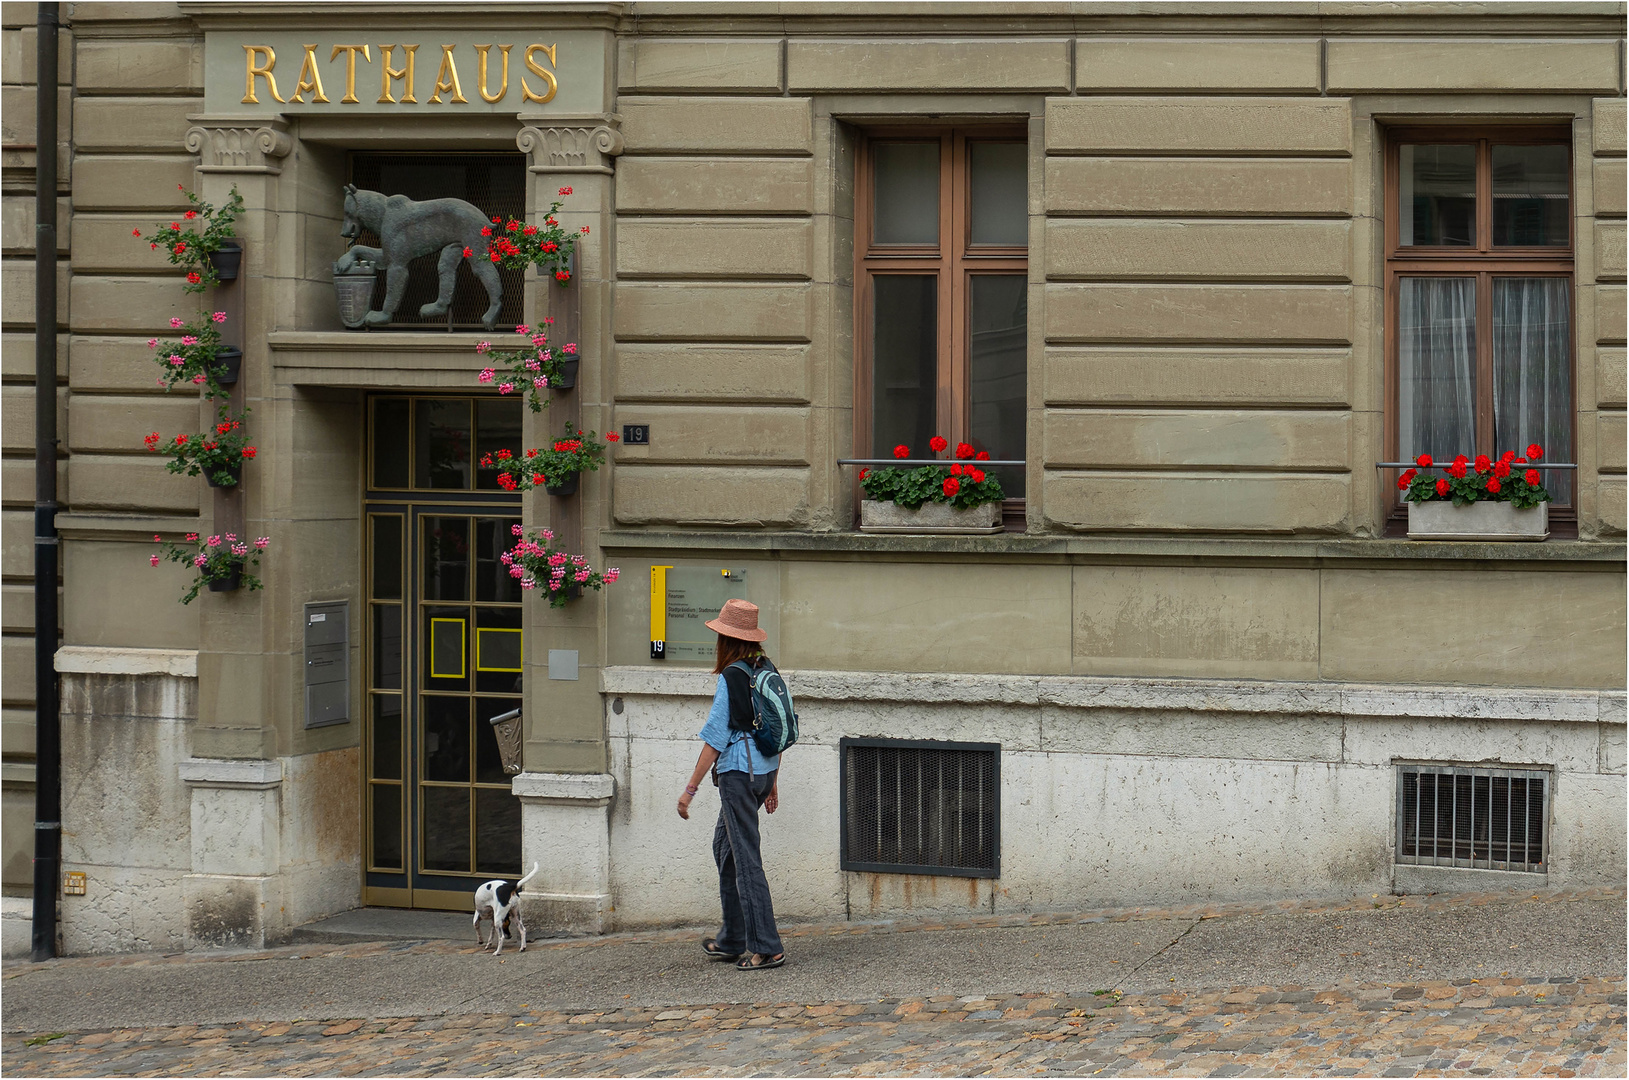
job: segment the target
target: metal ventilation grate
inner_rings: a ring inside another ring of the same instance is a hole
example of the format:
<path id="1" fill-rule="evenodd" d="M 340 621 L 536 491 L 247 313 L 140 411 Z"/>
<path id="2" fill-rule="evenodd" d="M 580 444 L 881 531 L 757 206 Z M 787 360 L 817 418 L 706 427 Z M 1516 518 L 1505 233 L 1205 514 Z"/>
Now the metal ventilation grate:
<path id="1" fill-rule="evenodd" d="M 845 738 L 841 740 L 841 867 L 846 870 L 980 877 L 999 877 L 999 744 Z"/>
<path id="2" fill-rule="evenodd" d="M 1453 766 L 1397 765 L 1397 863 L 1546 873 L 1547 869 L 1546 825 L 1549 819 L 1550 771 Z"/>
<path id="3" fill-rule="evenodd" d="M 351 182 L 361 189 L 378 191 L 388 196 L 400 194 L 419 201 L 448 197 L 462 199 L 479 208 L 488 217 L 525 218 L 526 156 L 518 153 L 403 154 L 356 152 L 351 156 Z M 466 329 L 482 330 L 480 319 L 489 304 L 488 294 L 463 260 L 458 267 L 453 305 L 448 315 L 433 319 L 419 315 L 421 306 L 435 301 L 439 290 L 438 252 L 419 257 L 411 263 L 407 289 L 390 328 L 449 328 Z M 522 321 L 524 269 L 498 268 L 504 291 L 497 326 L 511 328 Z M 382 309 L 386 290 L 386 277 L 380 272 L 371 307 Z M 365 229 L 356 243 L 378 247 L 379 238 Z"/>

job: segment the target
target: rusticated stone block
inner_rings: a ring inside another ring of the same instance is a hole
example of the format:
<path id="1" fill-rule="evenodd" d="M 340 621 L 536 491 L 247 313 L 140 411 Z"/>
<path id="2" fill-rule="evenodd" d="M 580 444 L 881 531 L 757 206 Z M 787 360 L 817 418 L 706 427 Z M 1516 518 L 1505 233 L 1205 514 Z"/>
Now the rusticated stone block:
<path id="1" fill-rule="evenodd" d="M 650 424 L 653 435 L 649 446 L 624 445 L 617 448 L 618 463 L 652 462 L 679 465 L 692 463 L 758 465 L 808 465 L 810 410 L 802 407 L 737 405 L 727 406 L 632 404 L 618 407 L 617 419 L 621 423 Z"/>
<path id="2" fill-rule="evenodd" d="M 1601 215 L 1624 215 L 1626 211 L 1626 161 L 1621 158 L 1604 158 L 1595 160 L 1593 171 L 1593 181 L 1594 213 Z"/>
<path id="3" fill-rule="evenodd" d="M 712 278 L 778 277 L 807 279 L 811 277 L 813 227 L 809 219 L 765 221 L 653 220 L 626 218 L 617 225 L 616 259 L 619 278 L 626 280 L 633 277 Z"/>
<path id="4" fill-rule="evenodd" d="M 0 265 L 0 309 L 3 313 L 3 321 L 9 328 L 16 329 L 33 325 L 35 316 L 35 263 L 30 260 L 8 260 Z M 67 323 L 70 304 L 71 268 L 67 260 L 57 263 L 57 321 L 59 325 Z"/>
<path id="5" fill-rule="evenodd" d="M 1598 511 L 1602 534 L 1622 537 L 1629 526 L 1629 511 L 1626 507 L 1626 494 L 1629 488 L 1622 477 L 1601 477 L 1598 481 Z"/>
<path id="6" fill-rule="evenodd" d="M 159 223 L 158 218 L 186 208 L 188 204 L 178 185 L 192 186 L 196 161 L 194 156 L 128 155 L 83 155 L 76 160 L 73 177 L 73 203 L 81 211 L 115 211 L 140 210 L 155 216 L 140 228 L 147 232 L 150 226 Z"/>
<path id="7" fill-rule="evenodd" d="M 1155 342 L 1258 341 L 1344 343 L 1350 339 L 1350 287 L 1329 285 L 1134 285 L 1049 283 L 1046 288 L 1045 329 L 1048 341 L 1146 341 Z"/>
<path id="8" fill-rule="evenodd" d="M 1330 411 L 1179 411 L 1069 410 L 1049 409 L 1045 415 L 1045 459 L 1047 467 L 1173 467 L 1218 466 L 1288 469 L 1304 468 L 1343 469 L 1349 465 L 1350 413 Z"/>
<path id="9" fill-rule="evenodd" d="M 35 249 L 37 220 L 35 199 L 33 195 L 21 196 L 5 196 L 0 201 L 4 213 L 0 215 L 0 228 L 3 232 L 3 250 L 6 255 L 33 255 Z M 60 255 L 69 251 L 69 238 L 74 211 L 69 200 L 59 198 L 57 208 L 57 249 Z"/>
<path id="10" fill-rule="evenodd" d="M 144 98 L 82 97 L 74 99 L 72 116 L 76 152 L 125 151 L 175 152 L 181 149 L 189 126 L 188 115 L 204 112 L 202 98 L 148 97 Z"/>
<path id="11" fill-rule="evenodd" d="M 164 461 L 154 454 L 147 457 L 76 454 L 69 459 L 69 474 L 77 511 L 93 510 L 140 511 L 180 514 L 197 513 L 201 497 L 207 489 L 202 478 L 175 477 L 164 470 Z"/>
<path id="12" fill-rule="evenodd" d="M 201 93 L 203 89 L 203 43 L 201 39 L 163 38 L 143 38 L 119 40 L 97 38 L 78 42 L 75 81 L 80 93 L 103 94 L 158 92 L 170 94 L 183 89 Z"/>
<path id="13" fill-rule="evenodd" d="M 1043 487 L 1046 518 L 1063 528 L 1082 530 L 1187 531 L 1253 533 L 1282 532 L 1336 533 L 1346 531 L 1349 511 L 1349 477 L 1320 475 L 1211 475 L 1048 471 Z"/>
<path id="14" fill-rule="evenodd" d="M 1320 68 L 1319 42 L 1314 39 L 1203 39 L 1162 36 L 1149 38 L 1079 38 L 1076 43 L 1076 81 L 1080 89 L 1170 91 L 1180 90 L 1287 91 L 1319 92 Z"/>
<path id="15" fill-rule="evenodd" d="M 799 524 L 808 514 L 808 470 L 800 468 L 740 468 L 697 466 L 633 466 L 615 465 L 613 516 L 618 523 L 631 525 L 664 523 L 753 527 Z"/>
<path id="16" fill-rule="evenodd" d="M 807 159 L 629 158 L 618 165 L 618 211 L 624 213 L 771 215 L 811 213 L 813 206 L 812 162 Z"/>
<path id="17" fill-rule="evenodd" d="M 1105 280 L 1129 280 L 1166 277 L 1294 280 L 1348 280 L 1350 276 L 1350 226 L 1344 221 L 1290 222 L 1164 222 L 1094 219 L 1049 219 L 1046 228 L 1046 272 L 1048 277 Z"/>
<path id="18" fill-rule="evenodd" d="M 809 345 L 730 345 L 671 343 L 618 343 L 613 354 L 617 401 L 721 401 L 726 400 L 801 403 L 809 401 L 808 377 Z"/>
<path id="19" fill-rule="evenodd" d="M 1470 570 L 1448 574 L 1433 570 L 1324 570 L 1322 581 L 1322 678 L 1394 683 L 1495 684 L 1511 680 L 1510 664 L 1519 663 L 1522 685 L 1539 687 L 1622 688 L 1626 645 L 1621 591 L 1599 573 L 1561 571 L 1538 573 L 1504 570 Z M 1527 647 L 1533 642 L 1547 643 L 1543 649 Z"/>
<path id="20" fill-rule="evenodd" d="M 1595 275 L 1598 280 L 1622 280 L 1626 274 L 1625 226 L 1623 222 L 1596 222 L 1595 227 Z"/>
<path id="21" fill-rule="evenodd" d="M 1620 343 L 1626 340 L 1626 291 L 1624 285 L 1605 285 L 1596 287 L 1596 341 L 1604 343 Z"/>
<path id="22" fill-rule="evenodd" d="M 1599 461 L 1598 466 L 1601 471 L 1620 473 L 1626 470 L 1626 442 L 1629 438 L 1629 431 L 1624 411 L 1614 410 L 1597 413 L 1597 420 Z"/>
<path id="23" fill-rule="evenodd" d="M 74 437 L 67 443 L 74 452 L 93 452 L 134 453 L 143 451 L 142 437 L 156 430 L 168 441 L 176 434 L 196 432 L 201 424 L 197 397 L 176 395 L 152 398 L 99 395 L 75 395 L 69 402 L 69 430 Z"/>
<path id="24" fill-rule="evenodd" d="M 1613 92 L 1618 84 L 1617 43 L 1609 40 L 1542 41 L 1530 38 L 1462 40 L 1424 39 L 1358 39 L 1332 36 L 1326 44 L 1327 85 L 1330 92 L 1486 91 Z"/>
<path id="25" fill-rule="evenodd" d="M 1317 678 L 1318 590 L 1317 571 L 1276 568 L 1082 566 L 1074 568 L 1074 667 L 1081 674 L 1221 676 L 1308 680 Z M 1259 756 L 1339 759 L 1338 722 L 1332 749 L 1323 730 L 1308 744 Z M 1089 749 L 1067 738 L 1056 748 Z M 1093 747 L 1089 752 L 1113 752 Z"/>
<path id="26" fill-rule="evenodd" d="M 812 149 L 811 103 L 808 98 L 629 98 L 617 107 L 623 119 L 620 129 L 629 155 L 664 153 L 697 153 L 806 154 Z"/>
<path id="27" fill-rule="evenodd" d="M 1597 364 L 1597 401 L 1600 406 L 1623 406 L 1629 402 L 1629 379 L 1626 374 L 1629 364 L 1625 348 L 1596 348 Z"/>
<path id="28" fill-rule="evenodd" d="M 1047 150 L 1052 153 L 1094 152 L 1211 153 L 1348 154 L 1351 148 L 1350 104 L 1346 99 L 1257 97 L 1196 98 L 1186 97 L 1147 97 L 1125 98 L 1049 98 L 1046 104 Z"/>
<path id="29" fill-rule="evenodd" d="M 782 284 L 637 283 L 617 285 L 613 315 L 613 329 L 619 340 L 728 340 L 807 341 L 810 337 L 812 289 L 810 285 Z"/>
<path id="30" fill-rule="evenodd" d="M 6 451 L 32 453 L 35 447 L 35 395 L 32 385 L 7 385 L 0 389 L 0 413 L 3 417 L 3 446 Z M 57 400 L 57 419 L 58 437 L 65 441 L 69 438 L 68 396 L 65 390 L 59 388 Z"/>
<path id="31" fill-rule="evenodd" d="M 72 310 L 76 315 L 75 330 L 87 331 L 122 330 L 136 332 L 162 333 L 168 331 L 170 318 L 195 319 L 198 313 L 196 298 L 182 290 L 183 278 L 178 273 L 151 277 L 120 277 L 75 275 L 72 280 Z"/>
<path id="32" fill-rule="evenodd" d="M 1223 403 L 1348 404 L 1350 353 L 1347 349 L 1298 349 L 1269 346 L 1237 348 L 1199 347 L 1157 349 L 1101 347 L 1051 347 L 1045 353 L 1045 396 L 1048 404 Z"/>
<path id="33" fill-rule="evenodd" d="M 1592 121 L 1594 147 L 1595 153 L 1610 153 L 1623 154 L 1629 147 L 1629 134 L 1626 130 L 1626 120 L 1629 120 L 1625 99 L 1621 97 L 1598 98 L 1593 102 Z"/>
<path id="34" fill-rule="evenodd" d="M 743 39 L 713 40 L 636 38 L 623 41 L 619 53 L 619 88 L 644 92 L 715 90 L 774 92 L 780 90 L 781 44 L 778 39 Z"/>
<path id="35" fill-rule="evenodd" d="M 974 40 L 828 40 L 792 38 L 787 47 L 787 81 L 790 91 L 932 90 L 957 92 L 1014 90 L 1067 91 L 1070 77 L 1070 42 L 1063 40 L 978 39 Z"/>
<path id="36" fill-rule="evenodd" d="M 1343 160 L 1222 160 L 1199 158 L 1048 157 L 1045 166 L 1045 207 L 1049 214 L 1283 216 L 1346 214 L 1352 209 L 1351 163 Z"/>

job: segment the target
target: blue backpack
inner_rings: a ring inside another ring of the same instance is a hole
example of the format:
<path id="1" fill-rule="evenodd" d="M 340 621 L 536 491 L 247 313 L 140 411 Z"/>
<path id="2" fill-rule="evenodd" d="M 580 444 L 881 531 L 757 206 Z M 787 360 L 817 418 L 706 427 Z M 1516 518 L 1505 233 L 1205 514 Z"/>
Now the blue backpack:
<path id="1" fill-rule="evenodd" d="M 798 722 L 790 693 L 780 673 L 766 661 L 762 667 L 754 667 L 742 660 L 729 666 L 742 668 L 748 674 L 753 712 L 753 726 L 749 733 L 762 754 L 775 757 L 794 744 L 798 737 Z"/>

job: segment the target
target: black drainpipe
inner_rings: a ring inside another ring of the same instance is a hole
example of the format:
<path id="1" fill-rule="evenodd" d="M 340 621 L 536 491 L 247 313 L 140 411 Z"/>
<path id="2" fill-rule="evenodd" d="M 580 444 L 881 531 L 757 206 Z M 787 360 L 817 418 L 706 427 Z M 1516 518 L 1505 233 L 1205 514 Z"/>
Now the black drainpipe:
<path id="1" fill-rule="evenodd" d="M 59 688 L 53 660 L 58 641 L 58 538 L 55 522 L 57 504 L 57 286 L 58 3 L 43 2 L 38 5 L 36 166 L 35 309 L 36 367 L 35 375 L 36 465 L 34 591 L 35 595 L 36 797 L 32 929 L 32 961 L 54 958 L 57 951 L 57 881 L 60 857 L 61 818 Z"/>

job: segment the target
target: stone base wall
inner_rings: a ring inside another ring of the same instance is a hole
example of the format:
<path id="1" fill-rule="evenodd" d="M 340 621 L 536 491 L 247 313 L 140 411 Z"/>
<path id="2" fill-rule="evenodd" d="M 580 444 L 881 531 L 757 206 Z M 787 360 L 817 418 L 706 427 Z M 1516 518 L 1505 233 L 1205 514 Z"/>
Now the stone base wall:
<path id="1" fill-rule="evenodd" d="M 261 947 L 285 940 L 293 926 L 359 905 L 360 897 L 360 821 L 358 748 L 265 760 L 200 759 L 189 752 L 197 708 L 196 653 L 182 651 L 69 647 L 57 654 L 63 689 L 63 870 L 86 873 L 87 894 L 61 898 L 62 949 L 65 955 L 222 947 Z"/>
<path id="2" fill-rule="evenodd" d="M 1549 874 L 1504 875 L 1532 886 L 1571 887 L 1621 882 L 1627 865 L 1624 695 L 1612 692 L 1368 686 L 1350 684 L 1048 677 L 905 675 L 788 671 L 799 709 L 802 740 L 783 760 L 779 813 L 762 818 L 766 863 L 778 917 L 785 919 L 871 918 L 938 912 L 1003 912 L 1146 904 L 1164 905 L 1379 892 L 1486 888 L 1485 873 L 1394 865 L 1395 761 L 1490 762 L 1554 767 Z M 617 796 L 611 808 L 610 878 L 615 928 L 712 921 L 718 913 L 710 843 L 718 801 L 705 781 L 688 823 L 673 808 L 695 762 L 714 675 L 612 666 L 603 679 Z M 1000 743 L 1000 878 L 992 879 L 844 872 L 840 867 L 838 741 L 844 735 Z"/>

